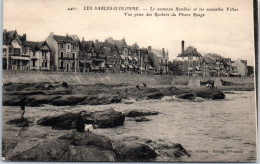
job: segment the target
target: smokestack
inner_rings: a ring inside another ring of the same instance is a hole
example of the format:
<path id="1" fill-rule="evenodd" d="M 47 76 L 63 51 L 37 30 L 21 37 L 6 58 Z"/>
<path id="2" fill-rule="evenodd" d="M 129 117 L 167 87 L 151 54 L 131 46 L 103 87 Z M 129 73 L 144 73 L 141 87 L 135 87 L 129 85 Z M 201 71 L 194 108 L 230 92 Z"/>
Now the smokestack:
<path id="1" fill-rule="evenodd" d="M 183 54 L 184 50 L 184 40 L 182 40 L 182 49 L 181 51 Z"/>

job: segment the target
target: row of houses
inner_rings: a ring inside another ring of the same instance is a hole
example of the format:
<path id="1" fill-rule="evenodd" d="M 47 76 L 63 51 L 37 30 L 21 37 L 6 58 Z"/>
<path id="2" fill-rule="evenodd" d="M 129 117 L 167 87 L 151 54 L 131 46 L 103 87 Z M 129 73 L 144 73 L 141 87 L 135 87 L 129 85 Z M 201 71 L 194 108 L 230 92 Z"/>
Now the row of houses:
<path id="1" fill-rule="evenodd" d="M 247 76 L 248 72 L 247 66 L 247 62 L 248 61 L 239 59 L 235 61 L 233 61 L 229 58 L 225 58 L 220 55 L 216 54 L 208 53 L 203 56 L 198 52 L 196 48 L 190 46 L 185 49 L 184 41 L 182 41 L 181 46 L 181 53 L 179 54 L 178 55 L 176 60 L 173 60 L 172 67 L 173 73 L 178 75 L 193 76 L 198 76 L 209 77 L 207 76 L 216 77 L 223 76 L 227 77 L 232 76 Z"/>
<path id="2" fill-rule="evenodd" d="M 112 37 L 108 38 L 103 42 L 97 40 L 93 41 L 86 41 L 83 37 L 81 41 L 76 35 L 63 35 L 65 36 L 56 35 L 51 32 L 45 41 L 39 42 L 27 41 L 26 34 L 20 35 L 15 31 L 10 31 L 4 30 L 3 33 L 3 69 L 12 70 L 24 70 L 47 71 L 70 72 L 126 72 L 130 73 L 167 74 L 169 71 L 168 65 L 169 57 L 168 51 L 163 48 L 161 50 L 153 49 L 150 45 L 146 48 L 139 48 L 139 44 L 128 45 L 124 38 L 120 40 L 114 40 Z"/>

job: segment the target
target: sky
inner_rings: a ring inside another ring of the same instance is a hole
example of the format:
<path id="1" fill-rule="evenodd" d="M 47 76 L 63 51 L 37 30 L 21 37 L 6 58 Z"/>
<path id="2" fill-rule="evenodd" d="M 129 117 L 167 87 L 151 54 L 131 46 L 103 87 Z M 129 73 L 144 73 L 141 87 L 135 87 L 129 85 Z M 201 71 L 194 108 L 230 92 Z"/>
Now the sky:
<path id="1" fill-rule="evenodd" d="M 112 37 L 117 40 L 125 38 L 128 45 L 136 43 L 141 47 L 151 46 L 156 49 L 168 49 L 170 60 L 176 59 L 177 55 L 181 52 L 181 41 L 185 40 L 185 49 L 189 46 L 194 46 L 203 56 L 207 53 L 215 53 L 233 60 L 240 59 L 244 59 L 248 61 L 248 65 L 254 65 L 254 53 L 253 4 L 253 0 L 154 0 L 90 0 L 4 0 L 3 5 L 3 29 L 12 30 L 17 30 L 18 34 L 27 34 L 27 40 L 34 41 L 41 41 L 46 39 L 51 32 L 57 35 L 77 35 L 80 39 L 83 37 L 87 40 L 95 40 L 104 41 L 107 37 Z M 182 8 L 186 7 L 192 10 L 195 8 L 224 8 L 223 12 L 189 11 L 181 11 L 185 14 L 192 14 L 194 13 L 205 14 L 205 17 L 179 16 L 177 11 L 156 11 L 159 8 L 172 8 L 175 10 L 176 7 Z M 101 7 L 138 7 L 139 11 L 99 10 L 83 10 L 84 6 Z M 164 17 L 130 16 L 125 16 L 124 12 L 135 14 L 158 13 L 175 13 L 177 16 Z M 226 11 L 227 7 L 238 9 L 238 11 Z M 67 10 L 70 6 L 79 9 L 74 11 Z M 155 11 L 150 11 L 151 6 Z"/>

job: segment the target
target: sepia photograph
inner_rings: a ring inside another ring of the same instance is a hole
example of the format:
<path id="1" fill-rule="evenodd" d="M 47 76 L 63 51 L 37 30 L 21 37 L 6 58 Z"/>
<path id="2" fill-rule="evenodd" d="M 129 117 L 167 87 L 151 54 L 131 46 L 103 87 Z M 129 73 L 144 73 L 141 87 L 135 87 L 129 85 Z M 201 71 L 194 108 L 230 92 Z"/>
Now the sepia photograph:
<path id="1" fill-rule="evenodd" d="M 257 162 L 258 151 L 257 134 L 257 52 L 257 38 L 258 20 L 256 15 L 258 11 L 257 0 L 251 0 L 124 0 L 3 0 L 2 5 L 2 96 L 2 161 L 29 162 L 150 162 Z"/>

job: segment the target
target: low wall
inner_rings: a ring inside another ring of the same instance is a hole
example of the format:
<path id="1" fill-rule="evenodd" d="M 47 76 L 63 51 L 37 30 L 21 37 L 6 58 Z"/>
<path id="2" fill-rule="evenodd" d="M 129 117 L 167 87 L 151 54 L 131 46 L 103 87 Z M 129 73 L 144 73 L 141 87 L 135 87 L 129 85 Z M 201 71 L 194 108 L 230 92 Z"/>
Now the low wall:
<path id="1" fill-rule="evenodd" d="M 205 82 L 209 80 L 215 80 L 216 77 L 200 77 L 182 76 L 160 75 L 152 75 L 142 74 L 144 75 L 136 74 L 122 74 L 114 73 L 116 74 L 108 73 L 68 73 L 64 72 L 60 73 L 56 72 L 33 72 L 9 71 L 3 70 L 2 77 L 2 83 L 24 83 L 47 82 L 66 82 L 70 84 L 74 84 L 85 85 L 98 83 L 111 84 L 115 84 L 126 83 L 130 85 L 137 85 L 141 83 L 145 83 L 148 85 L 187 85 L 191 78 L 198 79 L 202 82 Z M 220 79 L 229 82 L 236 84 L 254 84 L 254 78 L 248 77 L 220 77 Z"/>
<path id="2" fill-rule="evenodd" d="M 172 81 L 172 76 L 168 75 L 150 75 L 128 74 L 123 74 L 101 73 L 69 73 L 61 72 L 63 73 L 53 72 L 28 72 L 12 71 L 8 71 L 4 70 L 2 76 L 2 82 L 5 83 L 23 83 L 46 82 L 66 82 L 70 84 L 78 84 L 83 85 L 99 83 L 110 84 L 114 84 L 127 83 L 130 85 L 137 85 L 141 83 L 145 83 L 148 85 L 170 85 Z"/>
<path id="3" fill-rule="evenodd" d="M 184 76 L 173 76 L 172 81 L 172 85 L 188 85 L 189 82 L 192 77 L 195 81 L 195 79 L 199 79 L 202 82 L 206 82 L 210 80 L 214 81 L 217 78 L 215 77 L 200 77 Z M 252 77 L 219 77 L 220 79 L 221 80 L 235 84 L 254 84 L 254 78 Z"/>

